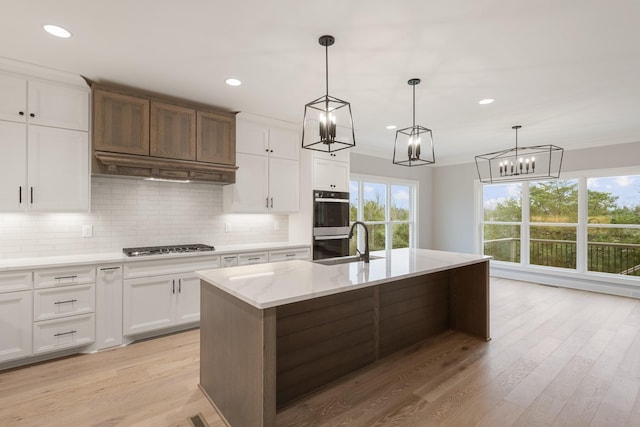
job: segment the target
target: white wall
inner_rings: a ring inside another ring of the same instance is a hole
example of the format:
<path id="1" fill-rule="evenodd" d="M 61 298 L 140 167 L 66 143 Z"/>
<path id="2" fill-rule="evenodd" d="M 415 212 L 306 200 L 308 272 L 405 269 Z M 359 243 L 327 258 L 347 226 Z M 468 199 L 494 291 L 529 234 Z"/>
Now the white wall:
<path id="1" fill-rule="evenodd" d="M 445 166 L 435 167 L 433 175 L 433 203 L 434 207 L 433 236 L 433 249 L 463 252 L 474 252 L 474 238 L 476 230 L 474 228 L 474 182 L 478 179 L 475 162 L 462 165 Z M 640 142 L 633 143 L 565 151 L 562 170 L 566 172 L 571 171 L 592 170 L 636 166 L 640 165 Z"/>
<path id="2" fill-rule="evenodd" d="M 106 177 L 92 177 L 92 205 L 90 213 L 0 213 L 0 258 L 10 258 L 40 256 L 50 256 L 104 252 L 119 252 L 123 247 L 199 243 L 211 244 L 215 246 L 258 243 L 286 242 L 288 238 L 288 215 L 251 215 L 223 214 L 221 186 L 208 183 L 187 183 L 154 182 L 137 179 Z M 86 223 L 94 226 L 94 238 L 81 238 L 82 227 Z"/>
<path id="3" fill-rule="evenodd" d="M 351 152 L 350 157 L 350 172 L 353 173 L 396 178 L 419 181 L 418 187 L 419 191 L 418 198 L 419 202 L 417 224 L 418 228 L 417 247 L 427 249 L 432 248 L 432 237 L 433 233 L 432 226 L 433 213 L 432 208 L 433 189 L 432 185 L 434 168 L 430 166 L 425 166 L 409 167 L 394 165 L 391 158 L 387 159 L 359 154 Z"/>

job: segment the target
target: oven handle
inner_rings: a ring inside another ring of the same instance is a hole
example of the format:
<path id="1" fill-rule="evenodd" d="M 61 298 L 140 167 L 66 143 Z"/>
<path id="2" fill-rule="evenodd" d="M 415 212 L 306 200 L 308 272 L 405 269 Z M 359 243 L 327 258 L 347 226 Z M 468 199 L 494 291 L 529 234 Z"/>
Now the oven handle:
<path id="1" fill-rule="evenodd" d="M 347 204 L 350 202 L 349 199 L 344 199 L 326 198 L 314 198 L 315 202 L 328 202 L 347 203 Z"/>
<path id="2" fill-rule="evenodd" d="M 328 236 L 314 236 L 314 240 L 332 240 L 343 239 L 347 239 L 350 237 L 347 235 L 332 235 Z"/>

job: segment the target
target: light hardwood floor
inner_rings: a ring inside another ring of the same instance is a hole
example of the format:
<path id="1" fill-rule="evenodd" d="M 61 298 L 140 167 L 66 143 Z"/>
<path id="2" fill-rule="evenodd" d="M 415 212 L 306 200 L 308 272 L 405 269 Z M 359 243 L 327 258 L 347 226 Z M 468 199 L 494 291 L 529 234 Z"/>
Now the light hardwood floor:
<path id="1" fill-rule="evenodd" d="M 335 383 L 329 387 L 289 406 L 278 414 L 278 426 L 640 426 L 640 300 L 537 285 L 501 279 L 491 279 L 491 341 L 487 343 L 457 332 L 447 332 L 418 346 L 399 353 Z M 81 355 L 0 373 L 0 426 L 189 426 L 188 417 L 200 412 L 212 427 L 223 426 L 222 422 L 198 389 L 199 343 L 198 331 L 194 330 L 91 355 Z"/>

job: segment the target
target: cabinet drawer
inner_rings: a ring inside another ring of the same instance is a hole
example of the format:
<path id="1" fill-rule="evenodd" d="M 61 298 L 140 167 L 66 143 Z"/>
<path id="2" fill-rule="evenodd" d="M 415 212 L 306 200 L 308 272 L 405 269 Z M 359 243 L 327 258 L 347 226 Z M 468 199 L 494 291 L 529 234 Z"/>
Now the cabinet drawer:
<path id="1" fill-rule="evenodd" d="M 90 313 L 95 311 L 95 284 L 90 284 L 70 286 L 55 288 L 36 289 L 34 293 L 34 321 L 46 320 L 56 318 L 77 314 Z"/>
<path id="2" fill-rule="evenodd" d="M 221 261 L 220 265 L 222 268 L 227 267 L 237 266 L 238 264 L 238 255 L 236 254 L 231 254 L 229 255 L 225 255 L 221 256 Z"/>
<path id="3" fill-rule="evenodd" d="M 43 270 L 36 270 L 34 273 L 34 280 L 35 288 L 39 288 L 74 285 L 95 282 L 95 266 L 91 265 L 86 266 L 66 267 L 55 268 Z"/>
<path id="4" fill-rule="evenodd" d="M 254 264 L 267 263 L 269 258 L 268 256 L 268 252 L 264 252 L 244 253 L 238 255 L 238 265 L 247 265 Z"/>
<path id="5" fill-rule="evenodd" d="M 296 248 L 294 249 L 269 251 L 269 258 L 270 262 L 276 262 L 290 260 L 310 260 L 310 248 Z"/>
<path id="6" fill-rule="evenodd" d="M 19 271 L 17 272 L 9 272 L 0 274 L 0 293 L 24 290 L 28 290 L 32 289 L 33 285 L 32 272 Z"/>
<path id="7" fill-rule="evenodd" d="M 220 256 L 189 256 L 181 258 L 144 260 L 134 260 L 126 262 L 124 266 L 124 279 L 147 277 L 181 273 L 191 273 L 198 270 L 206 270 L 220 267 Z"/>
<path id="8" fill-rule="evenodd" d="M 345 162 L 349 162 L 350 158 L 350 150 L 345 149 L 334 152 L 330 152 L 332 153 L 317 151 L 313 151 L 313 158 L 318 159 L 338 161 Z"/>
<path id="9" fill-rule="evenodd" d="M 88 314 L 38 322 L 33 325 L 34 354 L 55 351 L 68 348 L 86 345 L 95 341 L 95 318 L 93 314 Z"/>

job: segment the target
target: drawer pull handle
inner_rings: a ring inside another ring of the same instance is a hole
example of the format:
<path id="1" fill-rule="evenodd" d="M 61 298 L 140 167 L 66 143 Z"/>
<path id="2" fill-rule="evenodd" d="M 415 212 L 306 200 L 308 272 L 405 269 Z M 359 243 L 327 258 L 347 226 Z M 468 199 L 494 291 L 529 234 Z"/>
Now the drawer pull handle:
<path id="1" fill-rule="evenodd" d="M 70 330 L 72 331 L 62 333 L 58 333 L 54 334 L 54 337 L 57 337 L 66 335 L 78 333 L 77 332 L 76 330 Z"/>
<path id="2" fill-rule="evenodd" d="M 250 261 L 259 260 L 262 258 L 258 257 L 251 257 L 247 259 Z"/>
<path id="3" fill-rule="evenodd" d="M 114 267 L 100 268 L 101 271 L 111 271 L 120 269 L 119 265 L 118 267 Z"/>
<path id="4" fill-rule="evenodd" d="M 289 254 L 286 254 L 286 257 L 293 257 L 296 255 L 293 253 Z"/>
<path id="5" fill-rule="evenodd" d="M 77 302 L 77 299 L 73 299 L 71 300 L 64 301 L 60 301 L 53 303 L 56 305 L 69 303 L 73 303 Z"/>
<path id="6" fill-rule="evenodd" d="M 224 257 L 225 260 L 233 260 L 237 257 L 233 256 L 228 256 L 230 257 Z"/>
<path id="7" fill-rule="evenodd" d="M 72 275 L 70 276 L 63 276 L 55 277 L 54 279 L 58 280 L 65 279 L 74 279 L 78 277 L 77 275 Z"/>

